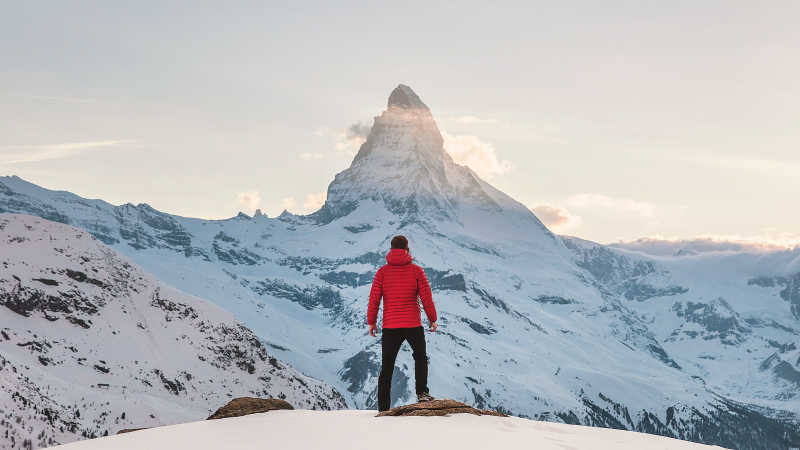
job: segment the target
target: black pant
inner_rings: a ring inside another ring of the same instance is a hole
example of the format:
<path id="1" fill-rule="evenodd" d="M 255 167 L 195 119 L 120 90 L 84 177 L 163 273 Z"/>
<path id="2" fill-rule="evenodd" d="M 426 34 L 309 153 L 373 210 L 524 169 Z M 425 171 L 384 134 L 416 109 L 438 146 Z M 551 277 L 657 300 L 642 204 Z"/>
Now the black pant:
<path id="1" fill-rule="evenodd" d="M 428 370 L 428 360 L 423 326 L 412 328 L 382 328 L 382 365 L 378 383 L 378 408 L 380 412 L 390 409 L 390 402 L 391 382 L 396 358 L 403 341 L 407 340 L 412 349 L 415 363 L 415 378 L 417 395 L 428 392 L 427 382 Z"/>

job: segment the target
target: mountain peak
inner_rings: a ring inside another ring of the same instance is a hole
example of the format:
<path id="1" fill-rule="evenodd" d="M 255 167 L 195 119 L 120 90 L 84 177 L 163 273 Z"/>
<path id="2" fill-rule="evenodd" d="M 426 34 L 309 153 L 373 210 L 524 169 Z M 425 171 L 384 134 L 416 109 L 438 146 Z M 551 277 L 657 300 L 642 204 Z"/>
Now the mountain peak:
<path id="1" fill-rule="evenodd" d="M 387 109 L 375 118 L 369 134 L 348 168 L 337 175 L 328 187 L 326 202 L 312 217 L 316 222 L 325 224 L 355 212 L 361 202 L 383 204 L 387 211 L 401 218 L 404 223 L 442 224 L 446 222 L 460 226 L 467 222 L 495 232 L 501 229 L 508 231 L 517 226 L 526 233 L 535 228 L 553 237 L 529 209 L 483 181 L 468 167 L 456 164 L 445 149 L 442 135 L 431 112 L 410 87 L 400 84 L 391 92 Z M 481 232 L 483 238 L 490 234 Z M 485 226 L 490 222 L 497 226 Z"/>
<path id="2" fill-rule="evenodd" d="M 429 109 L 409 86 L 400 83 L 391 93 L 388 100 L 388 108 L 397 107 L 405 109 L 416 109 L 429 110 Z"/>

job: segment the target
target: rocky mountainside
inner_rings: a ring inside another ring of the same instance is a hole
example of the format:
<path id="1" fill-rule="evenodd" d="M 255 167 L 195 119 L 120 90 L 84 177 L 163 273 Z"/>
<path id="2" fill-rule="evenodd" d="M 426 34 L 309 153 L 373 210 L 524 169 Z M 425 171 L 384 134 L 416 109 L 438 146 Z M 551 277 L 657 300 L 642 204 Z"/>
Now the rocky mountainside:
<path id="1" fill-rule="evenodd" d="M 377 117 L 368 137 L 351 164 L 330 183 L 327 202 L 318 212 L 302 217 L 287 212 L 276 218 L 239 216 L 219 221 L 185 218 L 160 212 L 145 204 L 120 206 L 41 188 L 16 177 L 0 178 L 0 210 L 31 214 L 80 227 L 175 287 L 210 300 L 234 314 L 259 336 L 275 354 L 304 372 L 336 386 L 354 408 L 374 407 L 380 356 L 379 340 L 368 337 L 364 323 L 369 285 L 395 233 L 408 235 L 414 260 L 426 269 L 440 314 L 440 331 L 428 337 L 432 394 L 461 400 L 475 406 L 538 419 L 627 429 L 740 448 L 779 448 L 797 437 L 799 407 L 795 374 L 800 370 L 797 347 L 800 325 L 795 313 L 798 252 L 746 253 L 667 257 L 655 256 L 553 235 L 529 210 L 448 157 L 431 111 L 406 85 L 392 91 L 386 111 Z M 413 362 L 406 348 L 398 358 L 393 385 L 394 403 L 412 399 Z"/>
<path id="2" fill-rule="evenodd" d="M 245 395 L 283 398 L 302 408 L 333 409 L 346 406 L 343 397 L 329 385 L 304 375 L 269 354 L 256 335 L 217 307 L 170 287 L 152 277 L 81 229 L 26 215 L 0 214 L 0 401 L 0 448 L 35 448 L 115 433 L 122 428 L 153 426 L 202 419 L 233 397 Z"/>

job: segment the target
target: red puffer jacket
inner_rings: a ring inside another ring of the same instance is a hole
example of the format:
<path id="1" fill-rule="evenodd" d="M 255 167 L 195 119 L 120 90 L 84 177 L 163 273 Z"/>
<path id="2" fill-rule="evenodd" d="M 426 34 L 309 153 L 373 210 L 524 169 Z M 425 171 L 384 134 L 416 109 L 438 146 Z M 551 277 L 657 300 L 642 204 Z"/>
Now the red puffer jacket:
<path id="1" fill-rule="evenodd" d="M 423 307 L 429 320 L 434 323 L 437 319 L 437 315 L 431 292 L 430 286 L 424 271 L 418 266 L 412 263 L 412 257 L 406 249 L 392 249 L 386 256 L 387 264 L 380 268 L 375 275 L 370 294 L 367 316 L 367 320 L 370 325 L 376 324 L 378 312 L 382 296 L 384 301 L 383 314 L 383 328 L 411 328 L 421 326 L 420 312 L 418 297 L 422 300 Z"/>

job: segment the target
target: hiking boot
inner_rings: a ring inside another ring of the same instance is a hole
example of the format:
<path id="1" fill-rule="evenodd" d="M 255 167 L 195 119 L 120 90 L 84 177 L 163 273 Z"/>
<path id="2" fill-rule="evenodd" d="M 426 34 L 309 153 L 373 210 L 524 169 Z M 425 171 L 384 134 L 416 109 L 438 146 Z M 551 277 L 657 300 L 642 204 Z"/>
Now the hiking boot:
<path id="1" fill-rule="evenodd" d="M 425 393 L 418 394 L 418 403 L 433 401 L 434 399 L 436 399 L 427 392 L 423 392 Z"/>

